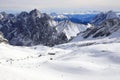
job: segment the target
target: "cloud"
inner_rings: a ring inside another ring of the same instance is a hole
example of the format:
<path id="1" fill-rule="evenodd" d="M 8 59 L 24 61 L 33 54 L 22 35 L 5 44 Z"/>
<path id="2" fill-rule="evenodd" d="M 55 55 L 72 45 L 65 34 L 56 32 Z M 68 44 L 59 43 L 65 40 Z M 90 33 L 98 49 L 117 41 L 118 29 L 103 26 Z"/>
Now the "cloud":
<path id="1" fill-rule="evenodd" d="M 25 10 L 31 9 L 35 8 L 42 9 L 46 8 L 44 9 L 49 8 L 74 8 L 89 9 L 120 9 L 120 0 L 113 0 L 115 1 L 111 0 L 0 0 L 0 9 L 9 9 L 18 10 L 16 9 Z"/>

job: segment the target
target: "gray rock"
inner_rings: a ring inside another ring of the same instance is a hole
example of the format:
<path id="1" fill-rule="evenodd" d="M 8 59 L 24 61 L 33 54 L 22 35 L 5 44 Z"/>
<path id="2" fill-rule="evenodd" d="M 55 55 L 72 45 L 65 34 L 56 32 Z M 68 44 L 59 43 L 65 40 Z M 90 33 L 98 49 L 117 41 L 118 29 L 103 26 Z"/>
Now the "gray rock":
<path id="1" fill-rule="evenodd" d="M 3 32 L 4 36 L 8 41 L 11 45 L 24 46 L 31 46 L 41 44 L 49 46 L 51 46 L 62 43 L 67 42 L 67 41 L 66 37 L 64 33 L 59 34 L 61 35 L 55 35 L 57 34 L 57 30 L 53 27 L 54 25 L 54 23 L 51 27 L 52 21 L 54 21 L 50 16 L 45 13 L 41 13 L 36 9 L 33 10 L 28 13 L 26 12 L 21 12 L 21 13 L 15 16 L 16 15 L 3 13 L 2 14 L 4 17 L 4 19 L 0 20 L 0 24 L 2 25 L 2 29 L 1 27 L 0 31 Z M 54 38 L 55 37 L 57 38 Z"/>
<path id="2" fill-rule="evenodd" d="M 118 14 L 113 13 L 115 12 L 110 11 L 106 13 L 101 13 L 97 15 L 95 19 L 94 19 L 92 23 L 94 27 L 91 28 L 86 30 L 85 32 L 81 33 L 84 39 L 85 38 L 91 37 L 94 38 L 99 37 L 103 37 L 104 36 L 105 37 L 110 35 L 120 29 L 120 20 L 119 16 L 116 15 Z"/>

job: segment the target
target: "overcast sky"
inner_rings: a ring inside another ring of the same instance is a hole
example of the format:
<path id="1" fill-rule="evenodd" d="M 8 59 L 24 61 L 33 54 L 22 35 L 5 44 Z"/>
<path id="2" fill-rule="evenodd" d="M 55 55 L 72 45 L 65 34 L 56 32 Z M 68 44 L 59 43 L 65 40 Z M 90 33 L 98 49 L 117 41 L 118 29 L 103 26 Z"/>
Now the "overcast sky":
<path id="1" fill-rule="evenodd" d="M 0 10 L 30 10 L 36 8 L 40 10 L 40 9 L 42 10 L 47 9 L 45 10 L 50 9 L 58 9 L 56 8 L 63 9 L 69 9 L 67 8 L 71 9 L 69 8 L 74 9 L 89 10 L 119 10 L 120 8 L 120 0 L 0 0 Z"/>

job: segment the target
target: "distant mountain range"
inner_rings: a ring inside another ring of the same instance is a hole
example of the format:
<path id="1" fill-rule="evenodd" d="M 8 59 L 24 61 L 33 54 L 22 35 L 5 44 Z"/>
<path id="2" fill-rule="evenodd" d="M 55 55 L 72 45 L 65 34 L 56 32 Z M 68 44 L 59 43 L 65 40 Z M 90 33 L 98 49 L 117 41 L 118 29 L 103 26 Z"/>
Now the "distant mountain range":
<path id="1" fill-rule="evenodd" d="M 41 13 L 36 9 L 35 9 L 29 12 L 21 12 L 21 13 L 16 15 L 12 14 L 8 14 L 4 12 L 1 12 L 0 15 L 0 30 L 3 34 L 4 38 L 7 39 L 9 44 L 19 46 L 30 46 L 42 44 L 42 45 L 51 46 L 68 42 L 72 40 L 73 41 L 78 41 L 82 39 L 84 40 L 85 39 L 91 38 L 104 37 L 108 36 L 119 30 L 120 24 L 120 20 L 119 15 L 114 12 L 110 11 L 106 13 L 94 14 L 60 14 L 52 13 L 49 15 L 45 13 Z"/>
<path id="2" fill-rule="evenodd" d="M 85 40 L 88 39 L 103 38 L 108 37 L 109 38 L 120 37 L 120 16 L 115 13 L 116 12 L 110 11 L 109 12 L 103 13 L 98 14 L 91 22 L 90 24 L 92 24 L 92 27 L 87 29 L 87 30 L 81 33 L 75 38 L 74 37 L 73 41 Z"/>
<path id="3" fill-rule="evenodd" d="M 98 14 L 96 13 L 88 13 L 90 14 L 86 13 L 82 14 L 84 13 L 80 14 L 82 13 L 74 14 L 75 13 L 70 14 L 66 14 L 68 13 L 64 14 L 51 13 L 50 15 L 54 18 L 55 21 L 59 21 L 60 23 L 60 21 L 69 20 L 74 23 L 81 24 L 85 24 L 86 25 L 91 22 L 91 20 Z"/>

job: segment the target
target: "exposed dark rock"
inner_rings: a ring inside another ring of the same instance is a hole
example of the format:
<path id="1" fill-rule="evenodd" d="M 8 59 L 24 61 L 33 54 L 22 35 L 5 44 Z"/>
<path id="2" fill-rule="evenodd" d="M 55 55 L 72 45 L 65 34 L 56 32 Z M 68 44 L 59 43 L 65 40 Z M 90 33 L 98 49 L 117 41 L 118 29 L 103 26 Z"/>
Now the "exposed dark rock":
<path id="1" fill-rule="evenodd" d="M 0 31 L 3 32 L 4 36 L 9 42 L 11 45 L 24 46 L 29 46 L 41 44 L 49 46 L 53 46 L 53 45 L 67 42 L 67 38 L 64 33 L 62 33 L 58 35 L 57 36 L 57 31 L 54 27 L 54 25 L 53 21 L 54 21 L 50 16 L 45 13 L 41 13 L 36 9 L 32 10 L 32 11 L 28 13 L 29 12 L 21 12 L 20 14 L 16 15 L 16 16 L 12 14 L 0 13 L 1 17 L 0 15 Z"/>
<path id="2" fill-rule="evenodd" d="M 0 43 L 8 43 L 8 42 L 4 37 L 1 31 L 0 34 Z"/>
<path id="3" fill-rule="evenodd" d="M 48 53 L 48 55 L 55 55 L 55 53 Z"/>
<path id="4" fill-rule="evenodd" d="M 111 11 L 110 11 L 106 13 L 101 13 L 96 16 L 96 18 L 92 21 L 92 25 L 95 26 L 90 29 L 88 29 L 82 33 L 83 38 L 87 38 L 90 37 L 94 38 L 99 37 L 103 37 L 104 36 L 105 37 L 110 35 L 120 29 L 120 17 L 115 13 Z"/>

